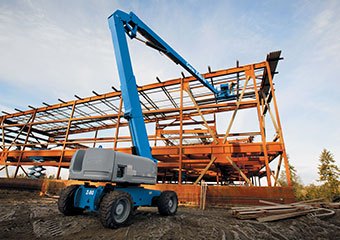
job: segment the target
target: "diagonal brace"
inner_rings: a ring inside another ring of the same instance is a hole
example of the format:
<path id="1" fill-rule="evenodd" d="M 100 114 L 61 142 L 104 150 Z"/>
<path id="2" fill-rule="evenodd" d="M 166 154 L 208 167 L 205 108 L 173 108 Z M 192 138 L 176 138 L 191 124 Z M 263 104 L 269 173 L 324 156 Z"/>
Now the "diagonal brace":
<path id="1" fill-rule="evenodd" d="M 212 157 L 210 161 L 205 168 L 201 173 L 200 175 L 194 183 L 195 186 L 203 177 L 209 169 L 216 159 L 216 157 Z"/>

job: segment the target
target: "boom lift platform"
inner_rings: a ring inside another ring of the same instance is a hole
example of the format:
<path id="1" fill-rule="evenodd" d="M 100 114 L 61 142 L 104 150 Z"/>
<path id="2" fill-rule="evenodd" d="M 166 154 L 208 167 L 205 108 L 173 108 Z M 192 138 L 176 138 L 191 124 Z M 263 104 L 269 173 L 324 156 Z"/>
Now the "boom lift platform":
<path id="1" fill-rule="evenodd" d="M 132 39 L 137 39 L 137 33 L 141 34 L 145 39 L 145 44 L 163 53 L 176 63 L 180 65 L 196 78 L 213 93 L 217 102 L 234 97 L 228 84 L 224 84 L 219 90 L 212 85 L 193 67 L 154 32 L 131 11 L 130 15 L 117 9 L 108 19 L 113 41 L 120 80 L 122 96 L 124 101 L 125 113 L 124 117 L 128 120 L 133 146 L 134 155 L 121 153 L 113 150 L 92 148 L 84 150 L 79 150 L 72 156 L 69 179 L 88 181 L 107 182 L 106 186 L 93 186 L 88 183 L 81 185 L 71 185 L 63 190 L 58 201 L 58 208 L 65 215 L 79 214 L 85 210 L 92 211 L 99 211 L 101 221 L 104 227 L 113 228 L 122 226 L 128 223 L 134 209 L 140 206 L 157 206 L 161 215 L 173 215 L 177 212 L 178 201 L 177 194 L 172 191 L 161 191 L 145 189 L 139 185 L 144 184 L 156 184 L 157 178 L 157 160 L 152 157 L 144 120 L 140 103 L 125 33 Z"/>

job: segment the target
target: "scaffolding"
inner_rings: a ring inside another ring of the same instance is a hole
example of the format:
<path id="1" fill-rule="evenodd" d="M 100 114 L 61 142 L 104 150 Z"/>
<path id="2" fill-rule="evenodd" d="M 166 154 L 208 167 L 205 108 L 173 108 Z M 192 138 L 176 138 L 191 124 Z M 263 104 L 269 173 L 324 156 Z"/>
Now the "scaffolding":
<path id="1" fill-rule="evenodd" d="M 157 82 L 137 87 L 147 129 L 153 157 L 158 160 L 158 181 L 162 183 L 195 184 L 203 180 L 219 185 L 240 183 L 249 186 L 259 186 L 261 177 L 265 177 L 268 186 L 278 186 L 278 179 L 281 166 L 284 162 L 288 185 L 291 185 L 287 154 L 285 147 L 274 88 L 273 80 L 279 60 L 281 60 L 281 51 L 269 53 L 265 61 L 216 71 L 210 70 L 202 75 L 215 86 L 228 83 L 235 96 L 225 101 L 217 101 L 213 94 L 194 78 L 183 74 L 180 78 L 162 81 L 157 77 Z M 27 167 L 52 167 L 55 171 L 55 178 L 61 178 L 63 169 L 68 168 L 72 156 L 77 149 L 96 147 L 110 148 L 122 152 L 133 153 L 133 149 L 127 121 L 124 117 L 124 110 L 120 91 L 113 87 L 111 92 L 100 94 L 93 91 L 94 96 L 83 98 L 76 95 L 73 101 L 64 101 L 60 99 L 58 104 L 51 105 L 44 102 L 42 107 L 36 108 L 29 105 L 29 110 L 24 111 L 17 109 L 15 113 L 4 113 L 0 118 L 1 124 L 0 145 L 0 171 L 5 171 L 7 177 L 15 178 L 20 174 L 29 175 Z M 237 115 L 250 110 L 256 114 L 251 118 L 247 118 L 246 122 L 253 123 L 257 126 L 257 130 L 232 132 L 237 121 Z M 273 129 L 274 137 L 270 138 L 267 129 Z M 221 126 L 219 119 L 227 119 Z M 223 134 L 218 129 L 224 129 Z"/>

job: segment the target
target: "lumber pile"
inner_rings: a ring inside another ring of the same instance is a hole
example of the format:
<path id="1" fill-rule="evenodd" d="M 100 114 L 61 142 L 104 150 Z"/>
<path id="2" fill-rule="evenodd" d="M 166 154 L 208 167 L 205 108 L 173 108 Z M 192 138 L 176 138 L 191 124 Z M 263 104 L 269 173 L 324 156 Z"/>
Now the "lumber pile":
<path id="1" fill-rule="evenodd" d="M 339 203 L 332 203 L 320 202 L 320 199 L 316 199 L 314 200 L 298 202 L 290 204 L 280 204 L 272 202 L 260 200 L 259 202 L 268 206 L 250 207 L 238 207 L 232 208 L 232 213 L 236 218 L 246 220 L 255 219 L 260 222 L 266 222 L 275 221 L 307 215 L 321 218 L 333 216 L 336 212 L 328 208 L 339 208 Z"/>

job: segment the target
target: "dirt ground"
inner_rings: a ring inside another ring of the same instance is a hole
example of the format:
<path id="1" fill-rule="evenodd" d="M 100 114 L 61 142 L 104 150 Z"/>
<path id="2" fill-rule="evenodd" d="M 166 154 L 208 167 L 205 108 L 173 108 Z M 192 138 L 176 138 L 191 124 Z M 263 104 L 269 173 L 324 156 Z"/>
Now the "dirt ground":
<path id="1" fill-rule="evenodd" d="M 307 216 L 298 218 L 268 223 L 261 223 L 251 220 L 238 220 L 232 217 L 229 209 L 210 209 L 203 211 L 195 208 L 179 207 L 177 215 L 171 217 L 163 217 L 158 214 L 157 209 L 151 208 L 142 208 L 137 210 L 129 226 L 114 230 L 103 228 L 96 214 L 86 214 L 78 216 L 64 217 L 57 209 L 56 199 L 44 197 L 39 197 L 37 192 L 33 192 L 9 190 L 0 190 L 0 239 L 70 239 L 74 240 L 81 239 L 223 239 L 328 239 L 340 239 L 340 209 L 333 217 L 323 220 Z"/>

